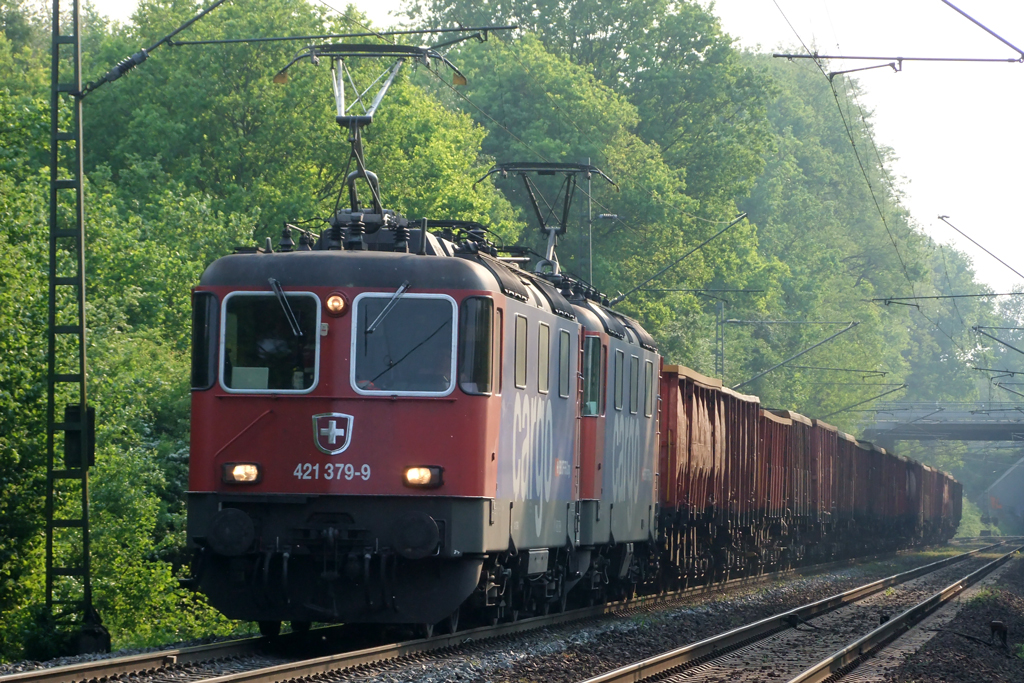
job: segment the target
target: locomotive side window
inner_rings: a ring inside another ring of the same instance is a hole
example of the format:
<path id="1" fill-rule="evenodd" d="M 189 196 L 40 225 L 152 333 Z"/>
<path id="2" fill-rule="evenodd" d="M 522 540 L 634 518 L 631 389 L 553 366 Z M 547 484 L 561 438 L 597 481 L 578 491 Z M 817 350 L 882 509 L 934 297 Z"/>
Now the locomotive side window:
<path id="1" fill-rule="evenodd" d="M 605 415 L 607 403 L 607 385 L 605 378 L 607 374 L 608 360 L 608 345 L 601 345 L 600 375 L 600 401 L 599 410 L 601 415 Z"/>
<path id="2" fill-rule="evenodd" d="M 570 372 L 571 368 L 570 355 L 570 333 L 564 329 L 559 332 L 559 396 L 563 398 L 568 398 L 570 391 Z"/>
<path id="3" fill-rule="evenodd" d="M 550 382 L 550 328 L 547 324 L 540 323 L 538 333 L 538 391 L 541 393 L 548 393 Z"/>
<path id="4" fill-rule="evenodd" d="M 631 414 L 636 414 L 638 410 L 639 400 L 638 392 L 639 378 L 639 358 L 636 356 L 631 356 L 630 369 L 630 405 L 629 409 Z"/>
<path id="5" fill-rule="evenodd" d="M 615 398 L 614 402 L 616 410 L 622 410 L 623 403 L 624 387 L 623 377 L 624 353 L 620 350 L 615 350 L 615 366 L 614 370 L 615 390 Z"/>
<path id="6" fill-rule="evenodd" d="M 517 315 L 515 319 L 515 366 L 514 370 L 516 387 L 522 389 L 526 389 L 527 373 L 527 319 L 523 316 Z"/>
<path id="7" fill-rule="evenodd" d="M 221 354 L 221 381 L 226 390 L 240 392 L 305 392 L 311 390 L 316 382 L 319 345 L 319 300 L 312 294 L 288 293 L 281 298 L 269 293 L 236 292 L 225 296 Z"/>
<path id="8" fill-rule="evenodd" d="M 654 383 L 654 366 L 653 362 L 648 360 L 645 364 L 645 417 L 651 417 L 653 413 L 654 397 L 655 388 Z"/>
<path id="9" fill-rule="evenodd" d="M 503 385 L 504 332 L 503 317 L 503 309 L 496 309 L 495 336 L 494 334 L 495 350 L 495 358 L 493 363 L 495 370 L 497 389 L 497 394 L 501 396 Z"/>
<path id="10" fill-rule="evenodd" d="M 603 380 L 602 345 L 599 337 L 589 337 L 585 339 L 584 350 L 584 379 L 583 416 L 595 416 L 600 414 L 601 398 Z"/>
<path id="11" fill-rule="evenodd" d="M 354 303 L 353 330 L 351 345 L 351 383 L 358 393 L 370 395 L 448 395 L 454 387 L 455 341 L 454 328 L 456 309 L 455 301 L 446 295 L 421 294 L 405 294 L 399 297 L 389 292 L 359 294 Z"/>
<path id="12" fill-rule="evenodd" d="M 463 301 L 460 320 L 459 381 L 461 389 L 468 394 L 489 395 L 491 391 L 491 380 L 492 338 L 493 300 L 483 297 L 469 297 Z"/>
<path id="13" fill-rule="evenodd" d="M 207 292 L 194 292 L 193 297 L 191 388 L 204 391 L 212 386 L 217 375 L 216 362 L 217 357 L 214 332 L 217 328 L 217 301 L 214 294 Z"/>

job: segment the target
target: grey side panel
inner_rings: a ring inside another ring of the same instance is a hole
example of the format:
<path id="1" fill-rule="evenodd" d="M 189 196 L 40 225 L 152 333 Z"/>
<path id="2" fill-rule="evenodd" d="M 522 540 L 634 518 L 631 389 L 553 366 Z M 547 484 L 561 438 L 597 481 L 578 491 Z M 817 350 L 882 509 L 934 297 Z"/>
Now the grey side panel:
<path id="1" fill-rule="evenodd" d="M 509 505 L 508 538 L 517 549 L 565 546 L 567 539 L 576 542 L 574 473 L 578 458 L 576 449 L 578 405 L 576 387 L 580 325 L 535 306 L 506 299 L 504 316 L 505 334 L 501 430 L 499 439 L 497 497 Z M 516 315 L 525 317 L 527 322 L 526 389 L 515 387 Z M 570 377 L 574 379 L 568 397 L 559 397 L 559 334 L 562 329 L 570 333 Z M 550 329 L 548 394 L 538 390 L 538 329 L 541 322 Z"/>
<path id="2" fill-rule="evenodd" d="M 639 345 L 612 339 L 609 346 L 609 406 L 606 424 L 604 462 L 600 520 L 607 517 L 610 523 L 609 537 L 599 536 L 594 539 L 599 543 L 613 540 L 617 543 L 648 540 L 655 532 L 652 526 L 656 494 L 655 476 L 658 458 L 656 409 L 649 418 L 644 412 L 644 363 L 649 360 L 660 368 L 660 360 L 657 354 L 641 349 Z M 621 410 L 614 409 L 615 375 L 613 365 L 616 349 L 624 352 L 625 365 L 622 375 L 625 385 Z M 639 363 L 639 403 L 636 414 L 630 413 L 630 358 L 636 355 Z M 600 522 L 595 522 L 595 534 L 601 531 Z"/>

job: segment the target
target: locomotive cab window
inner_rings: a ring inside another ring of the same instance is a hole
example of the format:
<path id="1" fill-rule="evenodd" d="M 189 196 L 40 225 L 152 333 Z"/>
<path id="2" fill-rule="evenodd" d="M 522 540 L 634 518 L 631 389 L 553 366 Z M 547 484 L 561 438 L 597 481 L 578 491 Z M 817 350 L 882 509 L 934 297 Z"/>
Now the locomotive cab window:
<path id="1" fill-rule="evenodd" d="M 469 297 L 462 302 L 459 336 L 459 381 L 461 389 L 468 394 L 487 395 L 491 394 L 491 379 L 493 300 L 482 297 Z"/>
<path id="2" fill-rule="evenodd" d="M 210 388 L 215 381 L 217 374 L 216 334 L 218 313 L 216 296 L 209 292 L 194 292 L 193 299 L 191 388 L 195 390 L 204 390 Z"/>
<path id="3" fill-rule="evenodd" d="M 604 382 L 604 368 L 602 360 L 602 346 L 600 337 L 586 337 L 584 348 L 584 383 L 583 416 L 596 416 L 600 414 L 602 389 Z"/>
<path id="4" fill-rule="evenodd" d="M 273 293 L 234 292 L 224 298 L 223 326 L 221 332 L 221 383 L 228 392 L 276 393 L 281 392 L 309 392 L 316 383 L 318 370 L 320 302 L 315 295 L 308 293 L 288 293 L 279 298 Z"/>
<path id="5" fill-rule="evenodd" d="M 452 298 L 445 295 L 376 292 L 359 294 L 354 303 L 353 330 L 351 342 L 351 383 L 357 393 L 369 395 L 390 395 L 440 396 L 449 394 L 454 389 L 456 304 Z"/>

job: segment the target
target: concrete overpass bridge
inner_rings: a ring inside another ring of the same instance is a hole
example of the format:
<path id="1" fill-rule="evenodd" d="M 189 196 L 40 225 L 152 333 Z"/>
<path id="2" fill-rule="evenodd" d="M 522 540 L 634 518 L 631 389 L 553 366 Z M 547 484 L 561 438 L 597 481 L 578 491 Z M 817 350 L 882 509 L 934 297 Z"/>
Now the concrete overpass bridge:
<path id="1" fill-rule="evenodd" d="M 876 404 L 874 421 L 865 425 L 862 431 L 864 439 L 890 449 L 896 441 L 907 440 L 918 441 L 941 440 L 970 441 L 1011 441 L 1024 440 L 1024 403 L 995 402 L 957 403 L 890 402 Z"/>
<path id="2" fill-rule="evenodd" d="M 888 449 L 893 448 L 895 442 L 904 440 L 921 441 L 949 440 L 966 441 L 1024 441 L 1024 403 L 994 402 L 964 403 L 929 403 L 891 402 L 878 405 L 874 421 L 864 425 L 863 438 Z M 988 488 L 979 504 L 984 516 L 982 521 L 995 520 L 1012 515 L 1019 519 L 1024 518 L 1024 457 L 1008 469 Z"/>

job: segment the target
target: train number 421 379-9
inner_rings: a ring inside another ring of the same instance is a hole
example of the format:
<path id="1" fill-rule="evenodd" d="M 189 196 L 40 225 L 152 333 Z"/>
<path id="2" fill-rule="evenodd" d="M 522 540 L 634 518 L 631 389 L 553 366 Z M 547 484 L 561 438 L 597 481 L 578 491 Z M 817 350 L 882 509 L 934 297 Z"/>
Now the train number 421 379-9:
<path id="1" fill-rule="evenodd" d="M 309 480 L 321 479 L 330 480 L 346 480 L 350 481 L 356 478 L 360 478 L 364 481 L 368 481 L 371 476 L 371 468 L 369 464 L 364 464 L 358 467 L 350 463 L 328 463 L 324 464 L 316 463 L 299 463 L 292 474 L 298 479 Z"/>

